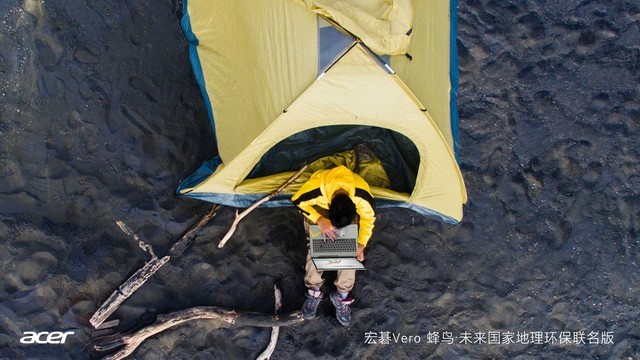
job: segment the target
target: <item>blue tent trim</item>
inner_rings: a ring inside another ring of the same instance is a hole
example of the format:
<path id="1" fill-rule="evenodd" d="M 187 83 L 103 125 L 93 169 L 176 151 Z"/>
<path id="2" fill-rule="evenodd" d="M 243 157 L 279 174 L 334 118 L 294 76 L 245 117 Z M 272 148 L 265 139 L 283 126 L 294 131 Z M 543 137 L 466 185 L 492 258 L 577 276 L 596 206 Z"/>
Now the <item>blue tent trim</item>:
<path id="1" fill-rule="evenodd" d="M 205 81 L 200 60 L 197 49 L 199 41 L 192 30 L 187 6 L 188 0 L 183 0 L 183 16 L 181 22 L 181 26 L 186 37 L 189 43 L 189 55 L 193 72 L 202 94 L 203 98 L 211 124 L 214 142 L 217 143 L 213 113 L 212 108 L 206 88 Z M 214 158 L 204 161 L 197 171 L 181 182 L 176 191 L 178 195 L 182 189 L 191 188 L 197 185 L 203 181 L 214 172 L 221 163 L 220 156 L 215 156 Z"/>
<path id="2" fill-rule="evenodd" d="M 450 96 L 450 108 L 451 126 L 453 142 L 453 149 L 457 162 L 460 163 L 458 144 L 459 130 L 459 115 L 457 107 L 459 72 L 458 68 L 457 37 L 457 0 L 451 0 L 450 3 L 450 81 L 451 85 Z"/>
<path id="3" fill-rule="evenodd" d="M 204 161 L 198 169 L 191 175 L 182 181 L 176 191 L 176 194 L 180 194 L 180 191 L 187 188 L 192 188 L 204 181 L 208 177 L 214 172 L 222 162 L 220 156 L 216 156 L 211 159 Z"/>
<path id="4" fill-rule="evenodd" d="M 206 193 L 202 193 L 191 192 L 182 195 L 184 196 L 213 203 L 239 208 L 247 208 L 269 194 L 248 194 L 244 195 L 234 194 Z M 388 208 L 397 207 L 409 209 L 425 216 L 433 218 L 449 224 L 456 224 L 459 222 L 454 219 L 429 209 L 405 202 L 376 198 L 376 208 Z M 258 206 L 264 208 L 289 207 L 293 205 L 291 201 L 291 195 L 281 194 Z"/>
<path id="5" fill-rule="evenodd" d="M 205 81 L 200 60 L 198 55 L 197 48 L 199 44 L 199 41 L 192 30 L 187 6 L 188 0 L 183 0 L 183 16 L 181 22 L 181 26 L 186 37 L 189 43 L 189 54 L 192 67 L 196 80 L 200 88 L 211 124 L 214 140 L 217 145 L 217 138 L 216 136 L 214 118 L 212 108 L 205 85 Z"/>

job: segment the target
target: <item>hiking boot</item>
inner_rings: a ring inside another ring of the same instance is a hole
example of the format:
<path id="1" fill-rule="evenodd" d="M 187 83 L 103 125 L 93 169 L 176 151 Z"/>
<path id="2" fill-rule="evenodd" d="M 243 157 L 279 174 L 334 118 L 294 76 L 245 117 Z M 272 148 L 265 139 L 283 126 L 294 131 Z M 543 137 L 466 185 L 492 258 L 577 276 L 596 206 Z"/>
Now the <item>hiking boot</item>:
<path id="1" fill-rule="evenodd" d="M 305 320 L 309 320 L 315 318 L 317 309 L 323 298 L 323 294 L 321 290 L 315 290 L 309 289 L 305 295 L 307 298 L 303 305 L 301 312 L 302 315 Z"/>
<path id="2" fill-rule="evenodd" d="M 350 305 L 353 303 L 354 299 L 349 296 L 344 300 L 336 289 L 330 295 L 330 299 L 332 303 L 336 309 L 336 317 L 340 324 L 344 326 L 350 326 L 352 319 Z"/>

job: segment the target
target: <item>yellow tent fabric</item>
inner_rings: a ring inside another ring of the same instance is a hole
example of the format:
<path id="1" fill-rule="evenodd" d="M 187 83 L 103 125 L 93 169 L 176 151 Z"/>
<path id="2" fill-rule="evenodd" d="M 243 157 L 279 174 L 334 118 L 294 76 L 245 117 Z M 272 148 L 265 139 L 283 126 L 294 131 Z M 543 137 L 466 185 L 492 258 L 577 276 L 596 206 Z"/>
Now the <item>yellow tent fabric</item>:
<path id="1" fill-rule="evenodd" d="M 374 126 L 391 129 L 407 136 L 417 146 L 420 156 L 420 164 L 413 192 L 407 198 L 390 190 L 371 188 L 374 196 L 402 199 L 457 221 L 462 218 L 462 206 L 466 201 L 466 193 L 461 175 L 451 149 L 427 112 L 423 111 L 421 104 L 398 77 L 385 71 L 360 43 L 353 47 L 327 72 L 310 86 L 233 160 L 220 166 L 209 178 L 196 186 L 182 191 L 193 193 L 220 193 L 235 194 L 242 189 L 242 181 L 265 152 L 282 140 L 292 135 L 313 127 L 348 124 Z M 293 184 L 284 191 L 291 194 L 296 191 L 300 184 Z M 265 194 L 273 189 L 265 189 Z"/>
<path id="2" fill-rule="evenodd" d="M 457 118 L 452 83 L 455 79 L 455 34 L 451 30 L 455 22 L 455 1 L 399 0 L 183 0 L 184 11 L 183 26 L 191 44 L 190 50 L 195 73 L 212 118 L 219 154 L 180 185 L 178 192 L 189 197 L 241 207 L 247 206 L 279 186 L 292 174 L 289 168 L 279 173 L 269 172 L 261 177 L 248 179 L 249 175 L 266 153 L 282 141 L 302 132 L 328 126 L 349 125 L 387 129 L 404 136 L 415 145 L 417 154 L 411 168 L 416 182 L 410 184 L 410 193 L 397 192 L 389 188 L 372 186 L 372 193 L 382 203 L 405 207 L 455 223 L 462 218 L 462 205 L 468 200 L 464 183 L 455 158 Z M 362 41 L 355 44 L 318 78 L 319 32 L 318 14 L 325 17 Z M 292 184 L 278 197 L 268 202 L 264 206 L 281 206 L 290 204 L 288 197 L 296 191 L 304 180 L 303 176 Z M 388 73 L 372 52 L 391 55 L 391 66 L 397 73 Z"/>
<path id="3" fill-rule="evenodd" d="M 412 25 L 413 8 L 410 0 L 397 0 L 393 1 L 385 0 L 300 0 L 316 13 L 331 19 L 363 41 L 373 51 L 381 55 L 396 55 L 405 53 L 409 45 L 410 39 L 409 35 Z"/>
<path id="4" fill-rule="evenodd" d="M 276 118 L 317 76 L 317 17 L 304 6 L 292 0 L 273 0 L 265 1 L 243 0 L 189 0 L 186 5 L 192 31 L 198 40 L 197 51 L 208 96 L 212 99 L 212 109 L 220 156 L 225 163 L 232 160 Z"/>
<path id="5" fill-rule="evenodd" d="M 201 62 L 207 94 L 216 101 L 212 103 L 214 117 L 228 120 L 215 122 L 219 153 L 224 162 L 230 161 L 315 79 L 317 72 L 317 32 L 316 17 L 307 9 L 332 19 L 359 38 L 376 53 L 392 55 L 410 53 L 412 60 L 404 56 L 392 56 L 391 66 L 426 107 L 450 146 L 454 148 L 450 120 L 450 84 L 449 80 L 450 62 L 448 56 L 433 56 L 433 54 L 450 54 L 450 6 L 448 1 L 400 0 L 277 0 L 261 1 L 239 0 L 188 0 L 187 5 L 192 30 L 199 41 L 198 52 L 199 58 L 214 60 Z M 407 36 L 408 29 L 412 29 L 411 35 Z"/>
<path id="6" fill-rule="evenodd" d="M 407 85 L 426 108 L 452 149 L 454 148 L 451 121 L 451 85 L 450 78 L 451 64 L 449 56 L 442 56 L 450 53 L 450 42 L 451 32 L 450 21 L 452 16 L 449 1 L 433 1 L 415 0 L 412 2 L 414 10 L 412 40 L 407 52 L 411 56 L 411 60 L 405 56 L 392 56 L 390 65 Z"/>

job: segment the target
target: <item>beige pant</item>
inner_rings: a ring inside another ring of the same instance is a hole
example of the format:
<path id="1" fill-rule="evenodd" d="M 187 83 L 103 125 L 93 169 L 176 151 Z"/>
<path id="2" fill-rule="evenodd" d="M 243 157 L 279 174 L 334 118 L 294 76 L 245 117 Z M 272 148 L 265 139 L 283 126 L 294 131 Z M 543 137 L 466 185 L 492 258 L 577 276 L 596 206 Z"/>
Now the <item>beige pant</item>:
<path id="1" fill-rule="evenodd" d="M 311 259 L 310 253 L 308 252 L 305 269 L 306 271 L 304 279 L 307 288 L 321 288 L 324 282 L 322 277 L 323 271 L 317 270 Z M 349 293 L 354 287 L 356 270 L 337 270 L 337 276 L 334 283 L 339 292 Z"/>
<path id="2" fill-rule="evenodd" d="M 323 271 L 317 270 L 311 259 L 310 251 L 309 250 L 306 260 L 304 281 L 307 288 L 316 288 L 320 289 L 324 283 L 324 279 L 322 277 Z M 336 280 L 335 278 L 334 284 L 338 290 L 343 293 L 347 293 L 354 289 L 356 270 L 338 270 Z M 307 244 L 309 247 L 309 222 L 305 218 L 304 224 L 305 232 L 307 236 Z"/>

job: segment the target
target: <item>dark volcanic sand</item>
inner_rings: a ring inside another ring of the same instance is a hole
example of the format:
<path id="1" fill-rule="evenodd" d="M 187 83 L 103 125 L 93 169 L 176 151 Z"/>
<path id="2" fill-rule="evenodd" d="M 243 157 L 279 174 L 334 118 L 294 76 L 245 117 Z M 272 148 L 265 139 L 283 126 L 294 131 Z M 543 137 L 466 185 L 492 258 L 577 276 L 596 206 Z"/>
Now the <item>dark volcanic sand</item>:
<path id="1" fill-rule="evenodd" d="M 405 210 L 382 210 L 367 255 L 368 272 L 358 275 L 354 324 L 348 329 L 337 324 L 330 305 L 325 303 L 317 319 L 283 330 L 273 358 L 515 358 L 636 359 L 640 358 L 639 301 L 640 211 L 638 205 L 640 142 L 640 3 L 631 0 L 542 2 L 463 1 L 459 2 L 460 140 L 461 166 L 470 198 L 461 225 L 444 225 Z M 3 0 L 0 6 L 0 228 L 0 359 L 88 359 L 91 334 L 88 319 L 102 302 L 149 258 L 132 239 L 120 231 L 114 222 L 122 220 L 161 255 L 210 205 L 173 196 L 177 184 L 215 151 L 204 105 L 190 68 L 186 42 L 179 26 L 180 5 L 169 1 L 73 1 Z M 303 267 L 305 248 L 300 217 L 293 209 L 260 209 L 248 216 L 224 250 L 214 247 L 231 222 L 235 210 L 225 207 L 181 258 L 162 269 L 115 313 L 123 333 L 153 322 L 157 315 L 194 306 L 209 305 L 271 313 L 274 281 L 281 283 L 285 313 L 299 308 L 304 300 Z M 133 356 L 144 359 L 255 358 L 268 343 L 269 329 L 220 329 L 211 321 L 197 321 L 155 336 L 142 345 Z M 614 344 L 460 344 L 462 333 L 506 332 L 612 333 Z M 75 330 L 65 345 L 24 345 L 18 342 L 24 331 Z M 366 332 L 421 336 L 420 344 L 365 344 Z M 454 344 L 429 344 L 427 334 L 435 331 L 453 333 Z"/>

